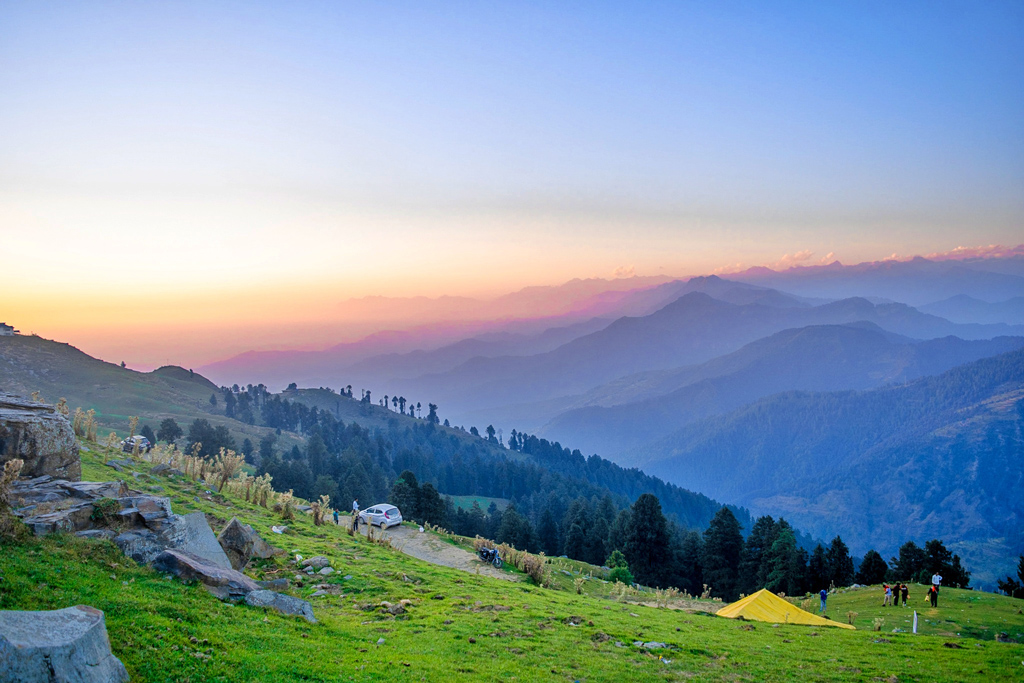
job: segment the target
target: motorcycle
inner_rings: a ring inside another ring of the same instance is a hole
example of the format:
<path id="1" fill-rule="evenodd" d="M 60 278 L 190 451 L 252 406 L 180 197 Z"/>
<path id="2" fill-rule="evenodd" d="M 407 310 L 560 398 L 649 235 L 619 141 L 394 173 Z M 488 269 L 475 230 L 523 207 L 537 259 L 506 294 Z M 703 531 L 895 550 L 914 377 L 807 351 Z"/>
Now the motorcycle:
<path id="1" fill-rule="evenodd" d="M 492 564 L 495 568 L 502 569 L 503 563 L 497 548 L 492 549 L 490 548 L 481 548 L 478 552 L 480 559 L 486 563 Z"/>

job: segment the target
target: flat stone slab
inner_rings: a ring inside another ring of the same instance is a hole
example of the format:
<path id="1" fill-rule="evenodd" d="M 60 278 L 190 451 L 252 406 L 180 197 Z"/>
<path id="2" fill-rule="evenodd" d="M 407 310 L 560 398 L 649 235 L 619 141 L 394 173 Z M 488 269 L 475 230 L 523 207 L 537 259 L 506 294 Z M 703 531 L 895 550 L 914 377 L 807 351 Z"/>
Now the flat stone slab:
<path id="1" fill-rule="evenodd" d="M 155 570 L 171 574 L 184 581 L 199 581 L 213 594 L 223 600 L 240 599 L 252 592 L 261 590 L 260 586 L 253 580 L 236 570 L 215 565 L 193 554 L 181 550 L 170 549 L 162 551 L 153 561 L 152 565 Z"/>
<path id="2" fill-rule="evenodd" d="M 317 623 L 310 602 L 269 590 L 256 590 L 247 594 L 245 598 L 246 604 L 251 606 L 272 608 L 284 614 L 301 616 L 311 623 Z"/>
<path id="3" fill-rule="evenodd" d="M 111 652 L 103 612 L 89 606 L 79 605 L 74 607 L 51 611 L 0 611 L 0 681 L 7 683 L 124 683 L 130 679 L 125 667 Z"/>

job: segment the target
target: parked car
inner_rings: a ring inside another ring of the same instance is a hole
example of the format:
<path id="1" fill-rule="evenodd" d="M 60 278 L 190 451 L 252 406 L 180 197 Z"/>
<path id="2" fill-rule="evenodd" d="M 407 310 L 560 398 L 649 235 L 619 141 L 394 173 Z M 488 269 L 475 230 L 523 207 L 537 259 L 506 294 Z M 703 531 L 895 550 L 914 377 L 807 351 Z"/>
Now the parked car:
<path id="1" fill-rule="evenodd" d="M 378 504 L 359 512 L 360 522 L 364 524 L 376 525 L 383 529 L 401 524 L 403 520 L 400 510 L 396 506 L 388 504 Z"/>
<path id="2" fill-rule="evenodd" d="M 138 444 L 139 452 L 145 453 L 150 451 L 153 447 L 152 443 L 144 436 L 137 435 L 128 438 L 121 441 L 120 445 L 123 452 L 131 453 L 134 449 L 135 445 Z"/>

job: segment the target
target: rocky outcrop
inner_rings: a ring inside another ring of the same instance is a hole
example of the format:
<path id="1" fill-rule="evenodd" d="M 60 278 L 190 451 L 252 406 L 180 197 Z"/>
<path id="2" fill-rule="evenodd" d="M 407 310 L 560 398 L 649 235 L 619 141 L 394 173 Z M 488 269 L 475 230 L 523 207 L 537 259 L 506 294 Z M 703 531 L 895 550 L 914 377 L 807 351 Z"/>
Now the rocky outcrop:
<path id="1" fill-rule="evenodd" d="M 271 608 L 284 614 L 301 616 L 311 623 L 317 623 L 310 602 L 268 590 L 257 590 L 246 594 L 245 601 L 250 606 Z"/>
<path id="2" fill-rule="evenodd" d="M 49 476 L 74 481 L 81 479 L 81 466 L 77 439 L 67 418 L 55 410 L 53 406 L 37 402 L 27 398 L 0 392 L 0 465 L 12 459 L 24 460 L 22 475 L 28 477 Z"/>
<path id="3" fill-rule="evenodd" d="M 268 545 L 252 527 L 241 523 L 236 518 L 232 518 L 228 524 L 216 539 L 228 557 L 232 568 L 242 570 L 253 558 L 267 559 L 284 552 Z"/>
<path id="4" fill-rule="evenodd" d="M 170 549 L 163 551 L 153 560 L 152 565 L 155 570 L 170 574 L 184 581 L 199 581 L 213 594 L 223 600 L 243 599 L 251 592 L 261 590 L 260 586 L 253 580 L 236 570 L 215 565 L 193 554 L 183 551 Z"/>
<path id="5" fill-rule="evenodd" d="M 103 613 L 91 607 L 81 605 L 53 611 L 0 611 L 0 681 L 15 683 L 122 683 L 130 680 L 125 667 L 111 652 Z"/>
<path id="6" fill-rule="evenodd" d="M 11 487 L 11 498 L 17 515 L 38 535 L 62 531 L 79 533 L 100 532 L 87 535 L 110 537 L 124 553 L 142 564 L 148 564 L 165 549 L 172 548 L 186 551 L 216 566 L 229 569 L 231 563 L 202 513 L 179 515 L 172 513 L 169 498 L 132 492 L 123 482 L 74 482 L 43 476 L 30 479 L 20 479 Z M 119 533 L 109 532 L 112 525 Z"/>

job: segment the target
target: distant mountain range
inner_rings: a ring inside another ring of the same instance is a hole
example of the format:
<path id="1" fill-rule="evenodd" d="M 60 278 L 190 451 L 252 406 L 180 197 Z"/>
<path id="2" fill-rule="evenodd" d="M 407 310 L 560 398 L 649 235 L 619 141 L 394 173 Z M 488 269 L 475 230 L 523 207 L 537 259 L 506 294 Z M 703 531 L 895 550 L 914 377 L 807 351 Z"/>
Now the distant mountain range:
<path id="1" fill-rule="evenodd" d="M 792 390 L 824 391 L 844 389 L 868 389 L 908 381 L 945 371 L 962 364 L 1024 347 L 1024 337 L 1001 337 L 991 340 L 965 341 L 953 336 L 920 342 L 886 332 L 872 322 L 843 325 L 823 325 L 786 330 L 748 344 L 739 350 L 696 366 L 629 376 L 593 390 L 578 398 L 579 407 L 563 412 L 538 431 L 541 436 L 571 444 L 587 452 L 600 452 L 615 461 L 617 454 L 661 438 L 695 420 L 726 412 L 776 393 Z"/>
<path id="2" fill-rule="evenodd" d="M 919 257 L 906 261 L 871 262 L 848 266 L 835 262 L 829 265 L 797 267 L 782 272 L 764 268 L 754 268 L 727 276 L 732 280 L 780 289 L 794 294 L 835 299 L 854 297 L 882 298 L 915 306 L 928 304 L 962 294 L 985 301 L 1003 301 L 1020 295 L 1024 288 L 1024 256 L 1006 259 L 943 260 L 934 261 Z"/>
<path id="3" fill-rule="evenodd" d="M 957 295 L 947 299 L 920 307 L 923 312 L 945 318 L 953 322 L 990 324 L 997 323 L 1024 324 L 1024 296 L 1019 296 L 1003 301 L 992 303 L 973 298 L 966 295 Z"/>
<path id="4" fill-rule="evenodd" d="M 701 363 L 734 351 L 749 343 L 785 329 L 814 325 L 870 322 L 885 330 L 916 339 L 956 336 L 962 339 L 983 339 L 1006 335 L 1024 335 L 1024 326 L 994 325 L 958 325 L 901 304 L 873 304 L 865 299 L 851 299 L 815 306 L 793 303 L 784 307 L 756 303 L 734 304 L 716 299 L 700 291 L 691 291 L 648 316 L 620 318 L 601 330 L 576 339 L 546 353 L 530 356 L 474 358 L 447 372 L 427 375 L 385 388 L 410 394 L 429 395 L 461 421 L 479 419 L 490 413 L 491 421 L 510 422 L 525 418 L 527 428 L 546 416 L 534 410 L 538 402 L 576 395 L 628 375 Z"/>

